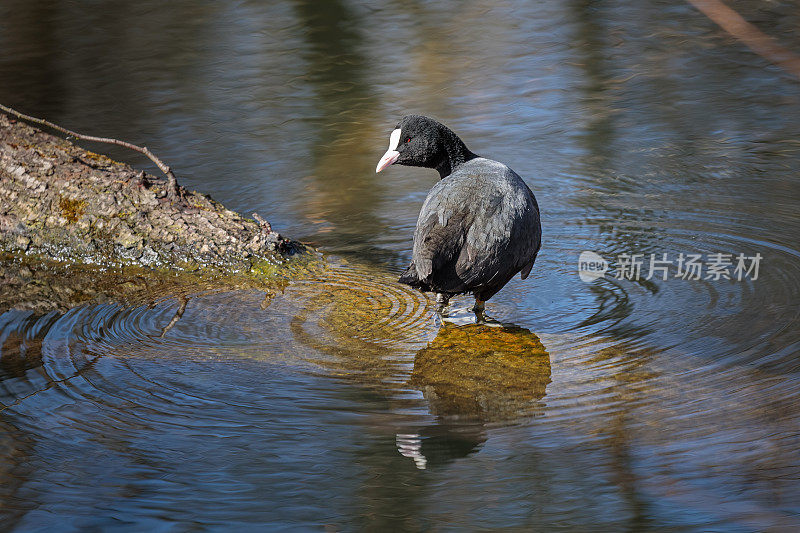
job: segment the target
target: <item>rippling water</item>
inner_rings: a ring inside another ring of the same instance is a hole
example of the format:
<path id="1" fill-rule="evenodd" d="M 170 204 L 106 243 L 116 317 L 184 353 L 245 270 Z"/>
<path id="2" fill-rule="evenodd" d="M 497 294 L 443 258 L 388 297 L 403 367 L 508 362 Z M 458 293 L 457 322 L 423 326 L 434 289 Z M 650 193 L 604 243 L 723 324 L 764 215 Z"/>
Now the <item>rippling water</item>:
<path id="1" fill-rule="evenodd" d="M 0 7 L 0 101 L 81 131 L 144 143 L 175 168 L 181 181 L 244 213 L 258 211 L 283 233 L 316 244 L 326 255 L 326 266 L 273 291 L 217 290 L 128 304 L 89 301 L 64 313 L 9 310 L 0 316 L 0 513 L 5 529 L 219 529 L 250 525 L 318 529 L 553 529 L 794 530 L 800 527 L 800 327 L 800 186 L 800 84 L 725 35 L 689 5 L 678 2 L 412 2 L 162 3 L 92 4 L 13 0 Z M 402 166 L 373 174 L 391 128 L 406 111 L 435 115 L 459 133 L 473 151 L 506 162 L 526 179 L 542 205 L 544 248 L 529 280 L 514 280 L 486 306 L 500 327 L 440 323 L 428 298 L 394 282 L 407 261 L 417 212 L 436 175 Z M 649 257 L 720 254 L 762 256 L 758 279 L 698 279 L 647 277 Z M 797 4 L 728 2 L 760 28 L 800 54 Z M 605 277 L 586 283 L 578 279 L 578 255 L 588 249 L 612 263 Z M 622 254 L 643 254 L 642 280 L 618 278 Z M 145 167 L 128 153 L 91 146 Z"/>

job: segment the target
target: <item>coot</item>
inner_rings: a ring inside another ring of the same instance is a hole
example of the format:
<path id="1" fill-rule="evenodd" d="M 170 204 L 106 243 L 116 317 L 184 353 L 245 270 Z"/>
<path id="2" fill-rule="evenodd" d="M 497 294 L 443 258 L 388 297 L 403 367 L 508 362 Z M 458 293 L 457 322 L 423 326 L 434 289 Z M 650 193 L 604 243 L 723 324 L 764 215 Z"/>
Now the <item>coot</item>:
<path id="1" fill-rule="evenodd" d="M 420 289 L 437 293 L 437 299 L 443 308 L 454 294 L 472 293 L 476 298 L 475 310 L 482 310 L 485 302 L 495 294 L 518 272 L 523 280 L 530 274 L 540 248 L 541 232 L 539 209 L 535 196 L 518 174 L 504 164 L 473 154 L 460 138 L 444 125 L 428 117 L 417 115 L 404 116 L 390 136 L 389 148 L 377 165 L 376 173 L 393 164 L 432 168 L 439 172 L 440 180 L 430 191 L 420 211 L 414 237 L 412 261 L 398 281 Z"/>

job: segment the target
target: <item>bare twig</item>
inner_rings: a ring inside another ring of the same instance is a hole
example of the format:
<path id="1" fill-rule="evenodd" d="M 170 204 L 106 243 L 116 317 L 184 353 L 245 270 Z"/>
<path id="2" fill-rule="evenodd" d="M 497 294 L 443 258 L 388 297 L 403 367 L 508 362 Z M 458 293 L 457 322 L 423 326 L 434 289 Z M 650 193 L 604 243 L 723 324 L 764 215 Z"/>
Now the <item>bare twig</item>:
<path id="1" fill-rule="evenodd" d="M 145 147 L 141 147 L 127 142 L 111 138 L 107 138 L 85 135 L 73 131 L 50 122 L 46 120 L 26 115 L 6 106 L 0 104 L 0 110 L 4 111 L 26 121 L 45 126 L 68 135 L 82 140 L 117 145 L 139 152 L 147 157 L 164 173 L 167 178 L 167 194 L 169 199 L 173 201 L 181 200 L 182 195 L 174 174 L 169 167 Z"/>
<path id="2" fill-rule="evenodd" d="M 800 58 L 788 49 L 779 44 L 775 39 L 763 33 L 755 26 L 747 21 L 737 12 L 729 7 L 719 0 L 686 0 L 732 36 L 741 41 L 753 51 L 792 74 L 795 78 L 800 79 Z"/>

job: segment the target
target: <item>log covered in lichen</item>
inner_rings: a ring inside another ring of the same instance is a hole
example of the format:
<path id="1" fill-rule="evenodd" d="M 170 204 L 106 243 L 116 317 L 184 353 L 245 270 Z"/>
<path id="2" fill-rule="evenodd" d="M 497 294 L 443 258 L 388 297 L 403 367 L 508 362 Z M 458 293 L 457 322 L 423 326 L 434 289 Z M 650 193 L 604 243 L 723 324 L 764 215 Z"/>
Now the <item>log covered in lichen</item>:
<path id="1" fill-rule="evenodd" d="M 282 237 L 265 224 L 244 217 L 226 208 L 206 195 L 181 189 L 181 200 L 168 199 L 166 181 L 82 148 L 0 113 L 0 251 L 72 263 L 121 266 L 137 265 L 189 271 L 208 268 L 223 272 L 246 272 L 283 261 L 285 257 L 303 250 L 302 245 Z"/>

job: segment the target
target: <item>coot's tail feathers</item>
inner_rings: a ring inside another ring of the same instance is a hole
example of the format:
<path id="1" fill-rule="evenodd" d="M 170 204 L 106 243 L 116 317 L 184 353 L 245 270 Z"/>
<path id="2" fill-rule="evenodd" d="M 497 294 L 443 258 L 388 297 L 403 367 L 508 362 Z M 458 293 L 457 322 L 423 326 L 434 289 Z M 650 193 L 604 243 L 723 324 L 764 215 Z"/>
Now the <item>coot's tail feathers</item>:
<path id="1" fill-rule="evenodd" d="M 400 277 L 398 281 L 401 283 L 409 285 L 413 287 L 423 287 L 423 282 L 419 278 L 416 268 L 413 261 L 406 270 Z"/>
<path id="2" fill-rule="evenodd" d="M 533 260 L 532 258 L 531 262 L 524 266 L 523 267 L 520 273 L 521 275 L 521 279 L 524 280 L 528 277 L 534 265 L 536 259 L 536 255 L 534 255 Z"/>

